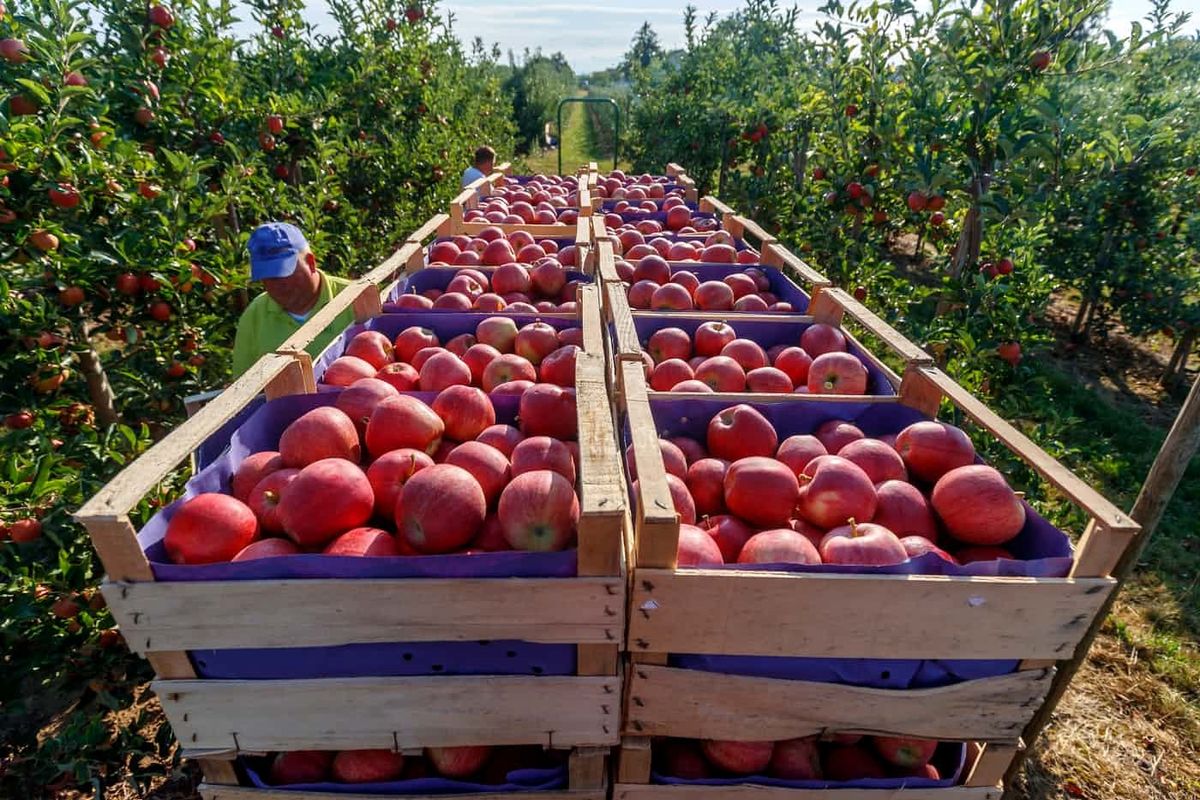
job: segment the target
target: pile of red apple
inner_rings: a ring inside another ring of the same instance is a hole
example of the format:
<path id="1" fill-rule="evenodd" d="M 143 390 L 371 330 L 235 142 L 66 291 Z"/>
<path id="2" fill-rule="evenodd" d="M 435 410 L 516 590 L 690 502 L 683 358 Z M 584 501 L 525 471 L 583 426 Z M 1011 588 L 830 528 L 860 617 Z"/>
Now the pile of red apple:
<path id="1" fill-rule="evenodd" d="M 573 542 L 580 511 L 575 485 L 577 466 L 575 391 L 544 383 L 526 388 L 519 400 L 520 428 L 498 423 L 492 400 L 479 388 L 456 384 L 442 390 L 429 405 L 377 378 L 363 378 L 339 393 L 334 405 L 314 408 L 290 423 L 279 438 L 278 451 L 256 452 L 243 460 L 232 476 L 231 493 L 198 494 L 181 505 L 170 519 L 163 543 L 170 560 L 182 564 L 204 564 L 307 553 L 349 556 L 400 556 L 509 550 L 550 551 L 566 549 Z"/>
<path id="2" fill-rule="evenodd" d="M 633 263 L 647 255 L 658 255 L 672 262 L 689 262 L 755 265 L 760 262 L 760 254 L 749 248 L 738 250 L 731 234 L 723 230 L 715 231 L 702 238 L 696 237 L 675 238 L 662 232 L 662 224 L 654 220 L 642 220 L 635 223 L 608 226 L 615 239 L 614 246 L 615 253 Z"/>
<path id="3" fill-rule="evenodd" d="M 577 178 L 538 175 L 523 184 L 513 183 L 497 187 L 489 196 L 482 198 L 478 208 L 465 211 L 463 216 L 464 222 L 490 222 L 496 224 L 560 224 L 574 225 L 579 217 L 578 205 Z"/>
<path id="4" fill-rule="evenodd" d="M 651 254 L 640 258 L 635 265 L 623 261 L 617 262 L 617 271 L 623 282 L 628 283 L 627 296 L 630 307 L 634 309 L 662 311 L 727 311 L 756 313 L 775 312 L 785 313 L 794 311 L 792 304 L 779 299 L 770 289 L 770 279 L 763 270 L 752 266 L 745 268 L 743 272 L 730 274 L 719 280 L 701 280 L 695 273 L 685 269 L 672 267 L 662 256 Z"/>
<path id="5" fill-rule="evenodd" d="M 870 438 L 849 421 L 829 420 L 810 435 L 794 435 L 780 442 L 772 423 L 750 405 L 741 404 L 724 409 L 709 421 L 704 443 L 685 437 L 658 440 L 668 485 L 680 522 L 678 565 L 696 567 L 724 564 L 893 565 L 930 553 L 955 564 L 1014 557 L 1002 546 L 1018 535 L 1026 521 L 1025 505 L 995 468 L 975 463 L 975 449 L 966 434 L 954 426 L 934 421 L 918 421 L 893 436 Z M 640 497 L 632 446 L 626 453 L 636 496 Z"/>
<path id="6" fill-rule="evenodd" d="M 628 176 L 621 170 L 613 170 L 605 177 L 599 178 L 593 194 L 602 198 L 619 200 L 624 199 L 634 200 L 663 199 L 668 195 L 666 184 L 672 181 L 666 177 L 644 174 L 637 176 Z M 682 195 L 682 189 L 675 187 L 669 194 Z"/>
<path id="7" fill-rule="evenodd" d="M 271 785 L 277 786 L 333 782 L 351 784 L 379 783 L 437 777 L 455 780 L 468 780 L 484 784 L 504 784 L 509 772 L 534 765 L 540 766 L 547 761 L 541 750 L 521 747 L 464 746 L 460 747 L 426 748 L 422 756 L 407 756 L 389 750 L 293 751 L 276 754 L 271 760 L 267 779 Z"/>
<path id="8" fill-rule="evenodd" d="M 821 323 L 807 326 L 794 346 L 781 344 L 765 349 L 752 340 L 738 337 L 734 326 L 722 321 L 708 321 L 699 326 L 692 337 L 683 328 L 669 327 L 654 332 L 644 344 L 642 355 L 650 388 L 656 391 L 691 392 L 744 392 L 861 395 L 868 389 L 869 373 L 859 358 L 847 351 L 847 338 L 838 328 Z"/>
<path id="9" fill-rule="evenodd" d="M 667 230 L 680 234 L 690 234 L 716 230 L 720 225 L 714 217 L 695 215 L 682 198 L 676 195 L 661 201 L 647 199 L 639 201 L 622 199 L 616 202 L 605 214 L 605 224 L 611 230 L 636 230 L 645 234 L 657 233 Z M 639 219 L 637 223 L 631 224 L 626 222 L 625 217 L 646 217 L 659 212 L 663 212 L 667 215 L 665 221 Z M 654 223 L 649 225 L 643 225 L 647 222 Z"/>
<path id="10" fill-rule="evenodd" d="M 914 738 L 836 734 L 826 743 L 816 736 L 777 741 L 743 741 L 667 739 L 655 743 L 654 758 L 656 772 L 661 775 L 686 780 L 747 776 L 765 776 L 783 780 L 844 782 L 864 779 L 919 778 L 938 780 L 942 778 L 936 766 L 930 763 L 938 746 L 937 740 Z"/>
<path id="11" fill-rule="evenodd" d="M 321 378 L 322 383 L 335 386 L 349 386 L 365 378 L 378 378 L 400 391 L 436 392 L 455 385 L 481 387 L 485 392 L 499 394 L 521 394 L 536 382 L 574 388 L 576 359 L 583 345 L 582 327 L 559 329 L 539 320 L 519 327 L 511 317 L 494 316 L 484 319 L 476 327 L 475 334 L 463 333 L 443 343 L 432 329 L 416 325 L 403 329 L 393 341 L 379 331 L 364 331 L 357 334 L 348 343 L 344 354 L 331 363 Z"/>
<path id="12" fill-rule="evenodd" d="M 563 266 L 575 266 L 575 248 L 573 244 L 560 248 L 557 240 L 548 238 L 538 239 L 526 231 L 520 230 L 507 233 L 497 227 L 487 227 L 474 236 L 460 234 L 436 241 L 429 247 L 428 260 L 431 266 L 499 266 L 511 263 L 536 264 L 547 258 Z"/>

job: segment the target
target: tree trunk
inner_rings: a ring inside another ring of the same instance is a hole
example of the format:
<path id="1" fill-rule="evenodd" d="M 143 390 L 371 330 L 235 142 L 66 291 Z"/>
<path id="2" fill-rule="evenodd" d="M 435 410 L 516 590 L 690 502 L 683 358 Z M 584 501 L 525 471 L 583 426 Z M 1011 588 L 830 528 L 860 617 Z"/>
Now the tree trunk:
<path id="1" fill-rule="evenodd" d="M 79 363 L 86 382 L 90 399 L 95 411 L 97 423 L 105 427 L 118 423 L 120 416 L 115 406 L 115 398 L 99 356 L 90 344 L 86 350 L 78 354 Z"/>
<path id="2" fill-rule="evenodd" d="M 1180 338 L 1175 347 L 1169 362 L 1160 381 L 1160 385 L 1169 390 L 1174 389 L 1179 383 L 1181 378 L 1186 372 L 1187 362 L 1197 338 L 1197 328 L 1189 328 Z"/>
<path id="3" fill-rule="evenodd" d="M 972 206 L 966 214 L 960 234 L 951 263 L 951 276 L 956 279 L 960 277 L 966 269 L 973 266 L 978 260 L 980 252 L 982 236 L 982 218 L 981 211 L 978 206 Z"/>
<path id="4" fill-rule="evenodd" d="M 1082 332 L 1084 320 L 1089 309 L 1094 300 L 1088 296 L 1081 296 L 1079 308 L 1070 328 L 1070 334 L 1072 339 L 1077 339 Z"/>

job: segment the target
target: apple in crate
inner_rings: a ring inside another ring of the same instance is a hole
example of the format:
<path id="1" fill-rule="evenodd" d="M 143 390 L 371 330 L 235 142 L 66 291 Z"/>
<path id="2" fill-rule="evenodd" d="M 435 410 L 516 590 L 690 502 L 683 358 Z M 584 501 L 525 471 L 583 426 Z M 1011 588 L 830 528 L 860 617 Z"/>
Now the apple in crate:
<path id="1" fill-rule="evenodd" d="M 406 363 L 395 362 L 387 365 L 377 372 L 375 378 L 387 383 L 399 391 L 412 391 L 417 389 L 419 384 L 419 373 L 414 367 Z"/>
<path id="2" fill-rule="evenodd" d="M 418 351 L 427 347 L 437 347 L 440 343 L 437 334 L 430 329 L 419 326 L 412 326 L 400 332 L 394 341 L 394 356 L 397 361 L 410 362 L 412 358 Z"/>
<path id="3" fill-rule="evenodd" d="M 955 468 L 939 478 L 931 494 L 932 507 L 954 537 L 969 544 L 987 546 L 1000 545 L 1014 538 L 1024 527 L 1026 516 L 1024 505 L 1007 483 L 1003 475 L 993 468 L 985 465 L 972 465 Z"/>
<path id="4" fill-rule="evenodd" d="M 682 359 L 686 361 L 692 354 L 692 340 L 684 330 L 674 327 L 667 327 L 654 332 L 647 341 L 646 350 L 657 364 L 669 359 Z"/>
<path id="5" fill-rule="evenodd" d="M 888 778 L 888 772 L 884 764 L 872 752 L 861 745 L 833 747 L 827 751 L 823 763 L 824 776 L 826 780 L 841 782 L 869 778 Z"/>
<path id="6" fill-rule="evenodd" d="M 569 545 L 578 523 L 581 508 L 572 483 L 556 472 L 548 470 L 537 470 L 516 476 L 502 492 L 499 501 L 498 514 L 507 541 L 515 550 L 544 551 L 563 550 Z"/>
<path id="7" fill-rule="evenodd" d="M 342 411 L 351 419 L 361 439 L 365 434 L 366 426 L 375 408 L 387 398 L 398 396 L 398 388 L 387 381 L 374 377 L 360 379 L 342 391 L 335 402 L 335 407 Z M 407 365 L 387 364 L 388 367 L 403 366 Z"/>
<path id="8" fill-rule="evenodd" d="M 331 751 L 294 751 L 280 753 L 273 759 L 270 769 L 269 780 L 272 785 L 285 785 L 319 783 L 328 780 L 335 753 Z"/>
<path id="9" fill-rule="evenodd" d="M 344 355 L 334 360 L 327 368 L 321 379 L 324 384 L 335 386 L 347 386 L 362 378 L 375 376 L 378 368 L 369 362 L 357 357 Z"/>
<path id="10" fill-rule="evenodd" d="M 856 426 L 849 422 L 835 419 L 825 422 L 816 429 L 814 435 L 822 444 L 830 454 L 835 454 L 851 442 L 865 437 L 864 432 Z"/>
<path id="11" fill-rule="evenodd" d="M 535 436 L 522 439 L 512 448 L 511 459 L 512 477 L 539 470 L 550 470 L 563 476 L 573 487 L 576 476 L 576 469 L 573 456 L 564 442 L 545 436 Z"/>
<path id="12" fill-rule="evenodd" d="M 307 412 L 288 425 L 280 437 L 279 450 L 285 467 L 302 468 L 323 459 L 338 458 L 357 463 L 361 458 L 361 448 L 358 431 L 350 417 L 343 411 L 333 406 L 322 406 Z"/>
<path id="13" fill-rule="evenodd" d="M 792 346 L 783 349 L 776 354 L 773 360 L 774 367 L 784 372 L 795 386 L 807 386 L 808 377 L 813 359 L 803 348 Z"/>
<path id="14" fill-rule="evenodd" d="M 425 452 L 409 448 L 403 448 L 386 452 L 372 462 L 365 473 L 372 487 L 375 499 L 375 514 L 385 519 L 393 518 L 397 500 L 406 482 L 420 470 L 434 465 L 433 459 Z"/>
<path id="15" fill-rule="evenodd" d="M 768 768 L 768 774 L 773 777 L 788 780 L 819 780 L 822 776 L 817 736 L 809 736 L 776 742 Z"/>
<path id="16" fill-rule="evenodd" d="M 903 460 L 893 448 L 877 439 L 864 438 L 849 443 L 838 451 L 837 455 L 858 465 L 866 473 L 873 483 L 877 484 L 887 481 L 907 481 L 908 476 Z"/>
<path id="17" fill-rule="evenodd" d="M 401 754 L 386 750 L 345 750 L 338 753 L 333 760 L 331 771 L 335 780 L 344 783 L 378 783 L 396 780 L 403 772 L 404 758 Z"/>
<path id="18" fill-rule="evenodd" d="M 232 496 L 218 493 L 204 493 L 193 497 L 180 506 L 169 522 L 163 543 L 171 560 L 179 564 L 203 564 L 229 561 L 258 536 L 258 522 L 250 508 Z"/>
<path id="19" fill-rule="evenodd" d="M 724 564 L 724 560 L 720 549 L 714 540 L 703 530 L 693 525 L 687 524 L 680 524 L 677 548 L 677 565 L 681 567 L 698 567 Z"/>
<path id="20" fill-rule="evenodd" d="M 688 780 L 697 780 L 711 777 L 712 771 L 700 752 L 695 742 L 679 740 L 662 741 L 658 769 L 661 773 L 671 777 Z"/>
<path id="21" fill-rule="evenodd" d="M 866 368 L 858 358 L 852 354 L 843 352 L 830 352 L 815 357 L 809 369 L 807 387 L 811 394 L 821 394 L 862 395 L 866 392 L 870 375 Z"/>
<path id="22" fill-rule="evenodd" d="M 834 528 L 827 533 L 821 543 L 820 554 L 825 563 L 856 565 L 890 565 L 902 563 L 909 559 L 906 550 L 894 533 L 883 526 L 871 523 L 857 523 L 852 518 L 849 524 Z"/>
<path id="23" fill-rule="evenodd" d="M 548 384 L 537 384 L 525 390 L 520 397 L 518 413 L 521 431 L 527 436 L 544 435 L 563 440 L 574 440 L 578 432 L 578 425 L 575 390 Z"/>
<path id="24" fill-rule="evenodd" d="M 297 554 L 301 552 L 297 546 L 290 540 L 282 538 L 273 537 L 258 540 L 245 547 L 233 558 L 231 562 L 240 562 L 280 556 Z"/>
<path id="25" fill-rule="evenodd" d="M 486 429 L 477 436 L 475 440 L 496 448 L 508 458 L 511 457 L 516 446 L 526 438 L 513 426 L 505 424 L 495 424 Z"/>
<path id="26" fill-rule="evenodd" d="M 511 478 L 510 462 L 499 450 L 477 441 L 469 441 L 455 447 L 446 458 L 444 463 L 460 467 L 470 473 L 483 490 L 488 508 L 494 507 L 503 489 Z"/>
<path id="27" fill-rule="evenodd" d="M 454 385 L 443 389 L 432 402 L 431 409 L 444 421 L 444 435 L 455 442 L 465 442 L 470 441 L 496 422 L 495 410 L 491 400 L 480 388 L 462 385 Z"/>
<path id="28" fill-rule="evenodd" d="M 461 467 L 443 463 L 422 469 L 405 483 L 395 508 L 395 518 L 398 534 L 419 552 L 431 554 L 451 552 L 460 548 L 475 537 L 482 525 L 486 514 L 487 502 L 482 488 L 472 475 Z"/>
<path id="29" fill-rule="evenodd" d="M 358 527 L 345 532 L 329 543 L 322 552 L 327 555 L 367 557 L 399 556 L 401 552 L 391 534 L 381 529 L 369 527 Z"/>
<path id="30" fill-rule="evenodd" d="M 514 344 L 515 352 L 535 366 L 539 365 L 543 359 L 559 348 L 557 330 L 547 323 L 541 322 L 535 322 L 522 327 L 517 333 Z"/>
<path id="31" fill-rule="evenodd" d="M 393 361 L 393 345 L 391 340 L 385 335 L 377 331 L 362 331 L 354 336 L 347 345 L 343 355 L 356 357 L 368 362 L 377 370 Z"/>
<path id="32" fill-rule="evenodd" d="M 367 426 L 365 436 L 368 452 L 375 457 L 396 449 L 410 448 L 431 454 L 437 449 L 445 430 L 444 422 L 428 405 L 409 395 L 401 395 L 384 401 L 375 409 Z"/>
<path id="33" fill-rule="evenodd" d="M 254 488 L 245 501 L 258 520 L 261 531 L 265 534 L 272 533 L 276 534 L 283 533 L 283 527 L 279 511 L 283 491 L 301 471 L 297 469 L 285 468 L 271 473 L 263 478 Z"/>
<path id="34" fill-rule="evenodd" d="M 804 472 L 812 477 L 799 491 L 798 509 L 803 518 L 825 529 L 829 529 L 844 525 L 851 519 L 871 520 L 878 504 L 874 487 L 866 473 L 855 464 L 839 456 L 821 456 L 809 463 Z"/>
<path id="35" fill-rule="evenodd" d="M 931 760 L 937 748 L 937 740 L 906 737 L 897 737 L 875 736 L 872 740 L 876 751 L 883 760 L 894 766 L 911 770 L 921 768 Z"/>
<path id="36" fill-rule="evenodd" d="M 724 497 L 724 481 L 729 465 L 728 461 L 715 458 L 703 458 L 696 461 L 686 468 L 685 481 L 695 503 L 697 512 L 701 517 L 721 513 L 725 510 Z"/>
<path id="37" fill-rule="evenodd" d="M 734 514 L 749 523 L 767 528 L 784 526 L 788 524 L 801 492 L 796 476 L 788 467 L 772 458 L 756 456 L 737 460 L 730 465 L 724 481 L 724 498 L 726 507 Z"/>
<path id="38" fill-rule="evenodd" d="M 581 348 L 572 344 L 559 346 L 560 347 L 545 357 L 540 365 L 540 376 L 542 382 L 564 387 L 575 387 L 575 380 L 576 364 Z"/>
<path id="39" fill-rule="evenodd" d="M 720 740 L 704 740 L 701 744 L 702 751 L 710 763 L 727 772 L 743 775 L 760 774 L 768 767 L 773 754 L 774 742 L 768 741 L 755 742 Z"/>
<path id="40" fill-rule="evenodd" d="M 435 771 L 445 777 L 454 778 L 464 778 L 474 774 L 484 767 L 492 751 L 491 747 L 485 746 L 463 746 L 459 747 L 427 748 L 425 754 Z"/>
<path id="41" fill-rule="evenodd" d="M 933 483 L 948 472 L 956 468 L 974 464 L 975 450 L 969 438 L 961 429 L 937 421 L 922 421 L 910 425 L 896 436 L 895 447 L 912 473 L 923 480 Z"/>
<path id="42" fill-rule="evenodd" d="M 305 467 L 288 485 L 281 498 L 279 513 L 284 530 L 292 540 L 305 549 L 323 546 L 340 533 L 364 524 L 373 513 L 375 500 L 372 488 L 365 474 L 357 465 L 343 459 L 329 458 L 317 461 Z"/>
<path id="43" fill-rule="evenodd" d="M 774 456 L 778 444 L 777 435 L 773 426 L 758 410 L 746 404 L 739 404 L 722 410 L 710 420 L 707 430 L 707 442 L 708 450 L 712 456 L 732 461 L 752 456 Z"/>
<path id="44" fill-rule="evenodd" d="M 788 563 L 795 564 L 819 564 L 823 562 L 816 548 L 808 538 L 789 528 L 763 531 L 752 536 L 743 546 L 737 559 L 737 563 L 754 564 Z"/>
<path id="45" fill-rule="evenodd" d="M 827 450 L 820 440 L 811 435 L 794 435 L 784 440 L 779 446 L 775 456 L 780 461 L 790 468 L 798 478 L 810 462 L 821 455 L 827 455 Z"/>
<path id="46" fill-rule="evenodd" d="M 847 346 L 846 336 L 838 328 L 822 323 L 816 323 L 805 329 L 801 336 L 800 346 L 814 359 L 824 354 L 828 353 L 845 351 Z"/>
<path id="47" fill-rule="evenodd" d="M 276 451 L 261 451 L 249 455 L 238 465 L 231 480 L 231 492 L 234 497 L 246 503 L 250 493 L 261 480 L 271 473 L 286 467 L 280 454 Z"/>
<path id="48" fill-rule="evenodd" d="M 536 368 L 525 358 L 517 354 L 507 353 L 492 359 L 483 370 L 481 383 L 484 390 L 489 393 L 494 391 L 500 386 L 507 383 L 521 381 L 535 382 L 537 378 Z"/>
<path id="49" fill-rule="evenodd" d="M 872 521 L 885 527 L 902 537 L 909 535 L 924 537 L 932 542 L 937 540 L 938 534 L 936 522 L 925 496 L 915 486 L 902 480 L 887 480 L 876 485 L 877 509 Z"/>
<path id="50" fill-rule="evenodd" d="M 733 328 L 724 322 L 712 321 L 704 323 L 697 328 L 694 337 L 695 354 L 708 357 L 718 355 L 725 346 L 736 339 L 736 334 Z"/>

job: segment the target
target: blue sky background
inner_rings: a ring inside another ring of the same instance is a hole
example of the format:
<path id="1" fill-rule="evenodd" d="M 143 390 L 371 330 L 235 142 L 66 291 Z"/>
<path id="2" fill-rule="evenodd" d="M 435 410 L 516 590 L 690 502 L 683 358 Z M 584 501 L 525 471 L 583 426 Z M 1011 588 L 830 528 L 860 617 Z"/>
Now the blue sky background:
<path id="1" fill-rule="evenodd" d="M 541 48 L 548 53 L 561 49 L 577 73 L 585 73 L 615 65 L 627 49 L 634 33 L 644 20 L 650 22 L 666 49 L 682 46 L 684 36 L 682 18 L 685 3 L 673 4 L 659 0 L 604 0 L 600 2 L 515 0 L 508 2 L 473 0 L 447 0 L 438 4 L 443 13 L 452 12 L 458 37 L 468 43 L 479 35 L 488 45 L 496 41 L 504 52 L 511 48 L 519 55 L 525 48 Z M 1113 0 L 1108 27 L 1120 34 L 1127 34 L 1132 21 L 1142 19 L 1150 8 L 1150 0 Z M 709 12 L 729 13 L 741 6 L 740 0 L 694 0 L 701 19 Z M 1200 0 L 1177 0 L 1172 5 L 1175 10 L 1192 12 L 1187 30 L 1200 29 Z M 329 31 L 334 27 L 327 14 L 324 0 L 309 0 L 312 23 Z M 802 27 L 817 19 L 820 0 L 798 0 Z"/>

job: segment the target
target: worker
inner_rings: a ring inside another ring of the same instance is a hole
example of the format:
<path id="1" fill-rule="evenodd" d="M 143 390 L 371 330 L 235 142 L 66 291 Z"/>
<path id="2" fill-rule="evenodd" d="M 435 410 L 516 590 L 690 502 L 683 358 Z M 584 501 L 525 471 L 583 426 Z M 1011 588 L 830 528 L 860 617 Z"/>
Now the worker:
<path id="1" fill-rule="evenodd" d="M 490 146 L 482 146 L 476 150 L 473 165 L 465 170 L 462 177 L 461 186 L 465 188 L 475 181 L 485 177 L 493 171 L 496 153 Z"/>
<path id="2" fill-rule="evenodd" d="M 248 242 L 251 281 L 262 282 L 264 291 L 251 301 L 239 319 L 233 350 L 233 375 L 238 377 L 264 355 L 274 351 L 310 318 L 351 283 L 348 279 L 329 275 L 317 268 L 316 258 L 302 232 L 290 223 L 270 222 L 255 228 Z M 354 322 L 353 307 L 348 307 L 305 348 L 315 357 L 338 335 Z"/>

